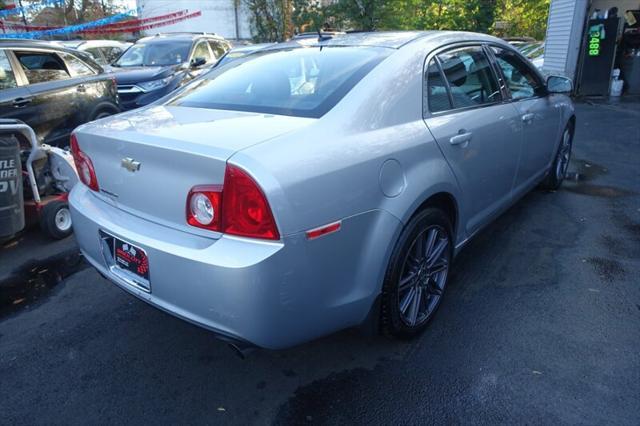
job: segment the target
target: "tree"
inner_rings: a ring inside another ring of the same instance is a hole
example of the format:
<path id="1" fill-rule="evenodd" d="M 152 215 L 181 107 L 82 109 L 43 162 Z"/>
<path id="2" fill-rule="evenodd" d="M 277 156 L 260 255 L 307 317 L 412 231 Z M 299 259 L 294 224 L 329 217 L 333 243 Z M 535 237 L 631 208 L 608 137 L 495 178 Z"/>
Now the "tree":
<path id="1" fill-rule="evenodd" d="M 545 35 L 550 4 L 550 0 L 499 0 L 496 9 L 496 15 L 504 28 L 496 28 L 495 22 L 491 29 L 493 33 L 503 36 L 530 36 L 540 40 L 544 39 Z"/>
<path id="2" fill-rule="evenodd" d="M 338 0 L 327 6 L 321 7 L 319 0 L 291 0 L 290 8 L 283 9 L 282 0 L 248 0 L 251 5 L 250 9 L 255 12 L 256 37 L 261 40 L 281 40 L 286 38 L 286 31 L 281 30 L 285 25 L 285 11 L 291 11 L 292 28 L 299 32 L 306 31 L 313 31 L 326 25 L 343 30 L 463 30 L 514 36 L 530 36 L 540 39 L 544 38 L 550 0 Z"/>
<path id="3" fill-rule="evenodd" d="M 251 21 L 256 41 L 266 42 L 281 41 L 286 39 L 293 35 L 292 8 L 292 0 L 246 0 L 246 4 L 251 15 Z"/>

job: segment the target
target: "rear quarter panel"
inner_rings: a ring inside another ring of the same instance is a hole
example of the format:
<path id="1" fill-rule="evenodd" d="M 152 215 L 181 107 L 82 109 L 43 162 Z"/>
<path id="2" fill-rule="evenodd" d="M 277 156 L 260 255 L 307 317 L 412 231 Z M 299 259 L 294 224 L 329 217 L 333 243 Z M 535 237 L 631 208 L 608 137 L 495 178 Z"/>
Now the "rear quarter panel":
<path id="1" fill-rule="evenodd" d="M 343 229 L 336 234 L 308 242 L 309 250 L 314 246 L 332 245 L 332 249 L 319 250 L 320 258 L 330 256 L 334 270 L 340 271 L 324 287 L 330 287 L 331 299 L 338 305 L 365 297 L 370 304 L 380 291 L 389 257 L 401 230 L 422 203 L 434 193 L 447 192 L 457 199 L 459 192 L 455 178 L 425 124 L 422 115 L 422 68 L 428 46 L 397 51 L 365 77 L 334 109 L 310 125 L 272 141 L 252 146 L 233 155 L 228 161 L 247 169 L 260 184 L 268 197 L 282 235 L 294 235 L 339 220 L 343 220 Z M 390 160 L 399 164 L 401 172 L 386 174 L 382 165 Z M 320 276 L 326 276 L 329 266 L 316 270 Z M 397 191 L 385 194 L 380 183 Z M 356 313 L 358 318 L 364 319 L 367 310 Z M 358 224 L 357 232 L 348 227 Z M 338 260 L 332 253 L 342 253 Z"/>
<path id="2" fill-rule="evenodd" d="M 261 184 L 271 200 L 282 234 L 296 233 L 367 211 L 379 209 L 388 211 L 405 224 L 419 205 L 431 195 L 443 191 L 458 197 L 459 191 L 455 178 L 423 121 L 422 112 L 422 75 L 424 58 L 432 46 L 428 43 L 416 43 L 393 53 L 352 89 L 340 103 L 324 116 L 309 126 L 271 141 L 253 146 L 236 153 L 229 161 L 249 169 Z M 382 164 L 388 160 L 397 160 L 402 170 L 401 192 L 392 196 L 383 194 L 380 181 L 396 178 L 381 176 Z"/>

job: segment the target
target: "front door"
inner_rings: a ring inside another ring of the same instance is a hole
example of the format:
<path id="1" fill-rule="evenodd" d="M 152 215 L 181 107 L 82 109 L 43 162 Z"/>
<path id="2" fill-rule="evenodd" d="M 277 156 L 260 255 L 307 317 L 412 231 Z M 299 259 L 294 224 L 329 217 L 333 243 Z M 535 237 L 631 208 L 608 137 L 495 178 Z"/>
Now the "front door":
<path id="1" fill-rule="evenodd" d="M 523 129 L 523 146 L 520 164 L 515 184 L 515 191 L 519 193 L 526 190 L 538 182 L 552 162 L 557 143 L 560 114 L 554 109 L 553 104 L 545 92 L 544 83 L 535 71 L 522 59 L 510 50 L 492 46 L 491 48 L 511 96 L 512 104 L 520 118 L 520 124 Z"/>
<path id="2" fill-rule="evenodd" d="M 425 121 L 452 169 L 463 192 L 465 215 L 469 219 L 465 225 L 467 233 L 471 234 L 487 222 L 499 211 L 510 204 L 512 188 L 518 164 L 518 159 L 522 142 L 521 127 L 518 122 L 519 118 L 510 104 L 503 103 L 502 94 L 487 56 L 481 46 L 467 46 L 446 51 L 437 55 L 427 66 L 427 97 L 428 111 Z"/>

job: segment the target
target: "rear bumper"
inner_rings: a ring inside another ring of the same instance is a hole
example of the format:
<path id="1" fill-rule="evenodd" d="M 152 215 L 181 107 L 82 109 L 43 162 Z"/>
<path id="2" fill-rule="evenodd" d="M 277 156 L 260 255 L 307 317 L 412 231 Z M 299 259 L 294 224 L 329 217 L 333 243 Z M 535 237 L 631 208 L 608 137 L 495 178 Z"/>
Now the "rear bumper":
<path id="1" fill-rule="evenodd" d="M 218 239 L 204 237 L 167 227 L 130 214 L 108 204 L 97 197 L 85 185 L 77 184 L 69 197 L 75 234 L 82 252 L 90 263 L 105 277 L 128 292 L 154 306 L 183 319 L 213 331 L 225 338 L 271 349 L 288 347 L 363 322 L 379 291 L 387 253 L 382 244 L 374 248 L 366 236 L 371 231 L 384 238 L 386 232 L 390 239 L 398 223 L 390 214 L 376 211 L 346 219 L 340 232 L 309 242 L 303 234 L 293 234 L 278 242 L 266 242 L 223 236 Z M 140 289 L 113 272 L 102 251 L 100 230 L 142 248 L 148 254 L 151 292 Z M 366 230 L 372 226 L 378 230 Z"/>

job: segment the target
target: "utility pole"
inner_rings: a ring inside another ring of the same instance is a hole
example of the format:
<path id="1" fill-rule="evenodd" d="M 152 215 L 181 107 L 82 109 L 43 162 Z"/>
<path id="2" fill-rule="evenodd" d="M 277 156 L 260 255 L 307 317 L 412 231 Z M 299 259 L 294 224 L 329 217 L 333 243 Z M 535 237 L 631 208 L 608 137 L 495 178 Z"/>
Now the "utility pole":
<path id="1" fill-rule="evenodd" d="M 234 6 L 235 29 L 235 36 L 236 40 L 240 40 L 239 33 L 239 6 L 240 0 L 233 0 Z"/>

